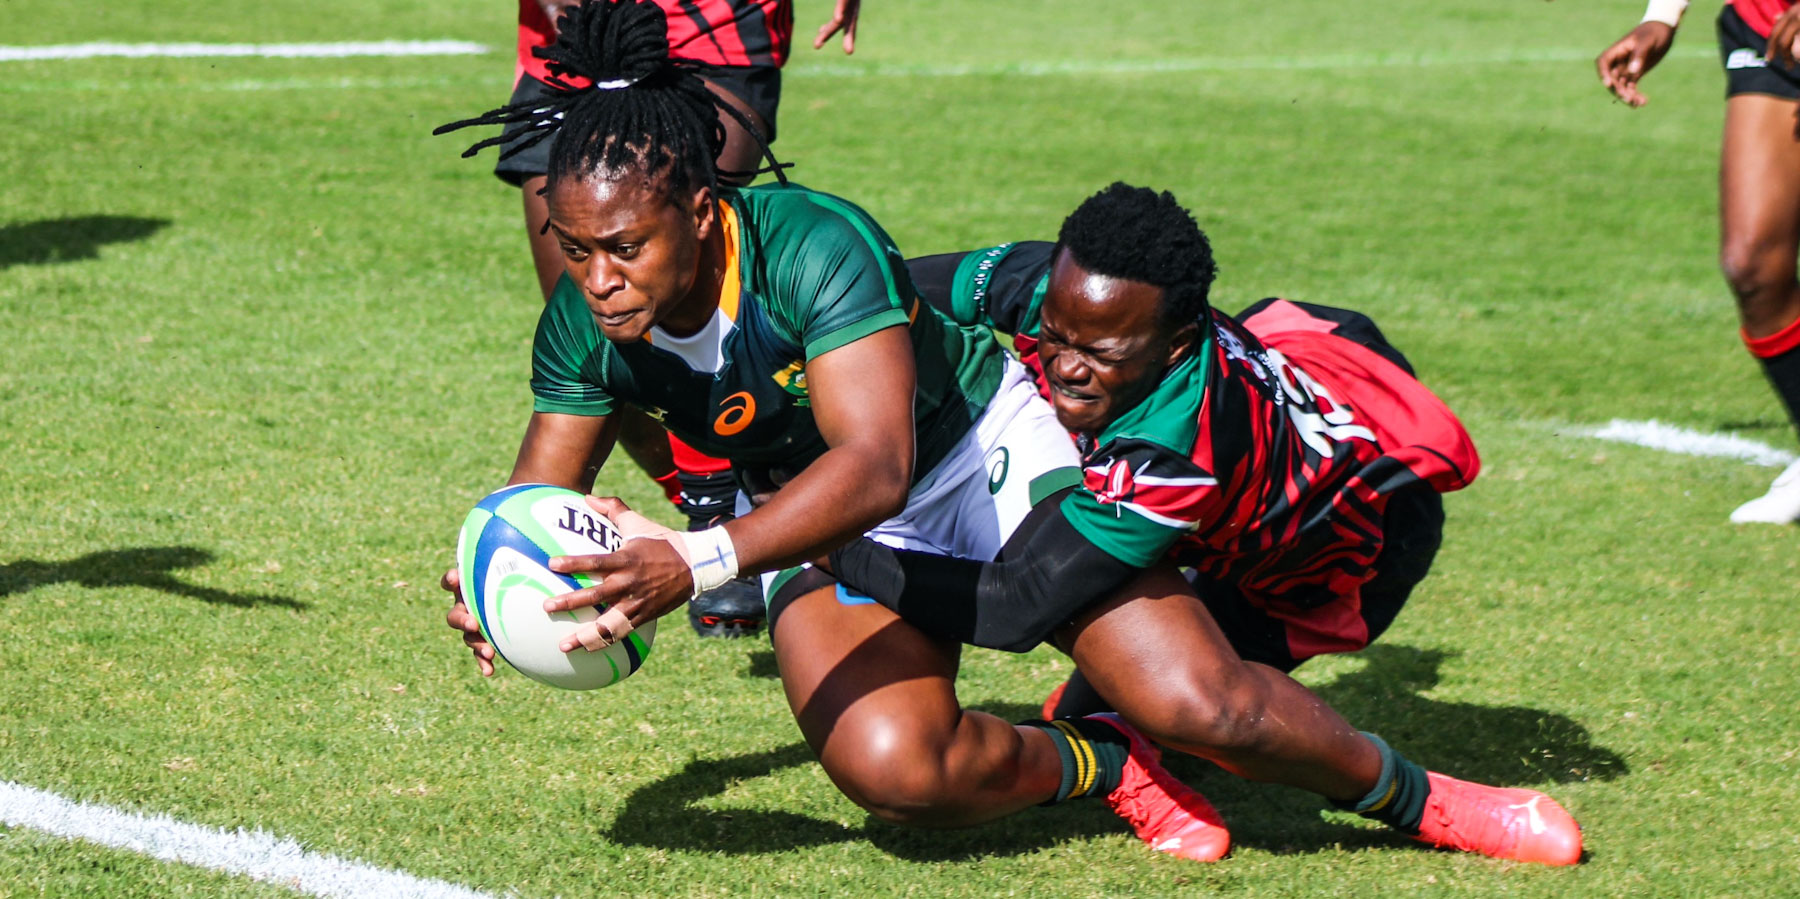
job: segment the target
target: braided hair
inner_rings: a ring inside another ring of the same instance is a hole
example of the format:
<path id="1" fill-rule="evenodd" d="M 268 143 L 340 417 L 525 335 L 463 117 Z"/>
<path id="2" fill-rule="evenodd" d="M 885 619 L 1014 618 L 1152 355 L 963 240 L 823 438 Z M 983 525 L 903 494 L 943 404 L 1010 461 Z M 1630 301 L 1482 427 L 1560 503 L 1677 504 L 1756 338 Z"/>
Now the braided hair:
<path id="1" fill-rule="evenodd" d="M 434 136 L 470 126 L 503 125 L 502 134 L 479 141 L 463 152 L 464 159 L 487 147 L 511 143 L 500 153 L 503 160 L 553 137 L 546 174 L 551 185 L 564 176 L 594 173 L 613 181 L 636 169 L 651 183 L 660 182 L 670 196 L 680 196 L 697 186 L 717 187 L 720 176 L 746 179 L 770 171 L 785 185 L 786 178 L 763 137 L 744 114 L 711 92 L 688 61 L 670 58 L 665 12 L 649 0 L 587 0 L 559 19 L 557 40 L 549 47 L 534 48 L 533 53 L 547 62 L 551 97 L 513 104 L 435 128 Z M 720 112 L 733 117 L 756 142 L 768 165 L 751 172 L 719 171 L 715 162 L 727 139 Z M 580 87 L 571 78 L 589 82 Z"/>
<path id="2" fill-rule="evenodd" d="M 1083 202 L 1062 224 L 1058 242 L 1082 268 L 1098 274 L 1148 284 L 1162 289 L 1162 301 L 1158 311 L 1161 324 L 1172 329 L 1197 321 L 1208 313 L 1208 293 L 1218 270 L 1207 238 L 1193 218 L 1170 193 L 1115 182 Z"/>

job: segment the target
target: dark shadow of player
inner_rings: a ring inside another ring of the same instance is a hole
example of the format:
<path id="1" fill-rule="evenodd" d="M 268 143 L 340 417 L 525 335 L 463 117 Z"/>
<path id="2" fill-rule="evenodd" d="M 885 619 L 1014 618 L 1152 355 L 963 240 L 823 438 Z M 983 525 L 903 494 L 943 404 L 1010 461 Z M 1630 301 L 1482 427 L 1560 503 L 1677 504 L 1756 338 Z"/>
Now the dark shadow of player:
<path id="1" fill-rule="evenodd" d="M 1100 802 L 1078 802 L 1023 813 L 968 829 L 944 831 L 895 827 L 870 818 L 862 827 L 850 827 L 791 811 L 747 808 L 722 810 L 702 807 L 697 803 L 723 793 L 735 782 L 815 761 L 809 747 L 796 743 L 775 751 L 690 762 L 682 771 L 632 792 L 606 836 L 615 842 L 695 852 L 770 853 L 861 839 L 893 855 L 913 861 L 936 862 L 1035 852 L 1072 839 L 1127 831 Z M 1455 653 L 1386 644 L 1360 653 L 1367 664 L 1316 691 L 1356 726 L 1380 734 L 1415 761 L 1454 776 L 1500 786 L 1537 786 L 1586 780 L 1610 780 L 1630 773 L 1622 757 L 1593 743 L 1587 729 L 1565 716 L 1526 707 L 1494 707 L 1434 700 L 1418 694 L 1437 685 L 1440 665 Z M 1163 759 L 1172 772 L 1207 795 L 1227 819 L 1237 845 L 1275 853 L 1315 852 L 1324 849 L 1391 848 L 1409 841 L 1388 829 L 1329 820 L 1318 813 L 1329 806 L 1319 797 L 1300 790 L 1245 781 L 1203 760 L 1170 752 Z M 1012 722 L 1037 716 L 1037 705 L 984 703 L 978 707 Z M 766 677 L 766 662 L 751 661 L 752 674 Z"/>
<path id="2" fill-rule="evenodd" d="M 14 223 L 0 227 L 0 269 L 26 264 L 47 264 L 94 259 L 98 257 L 100 247 L 106 244 L 136 241 L 146 239 L 171 223 L 169 219 L 105 215 L 84 216 Z"/>
<path id="3" fill-rule="evenodd" d="M 1376 645 L 1358 654 L 1367 665 L 1315 690 L 1355 727 L 1376 733 L 1416 763 L 1451 776 L 1497 786 L 1518 786 L 1544 789 L 1553 784 L 1614 779 L 1631 773 L 1623 757 L 1594 743 L 1587 729 L 1567 716 L 1522 706 L 1488 706 L 1430 699 L 1420 694 L 1438 685 L 1441 664 L 1458 653 L 1394 645 Z M 1235 844 L 1278 853 L 1315 851 L 1327 847 L 1390 847 L 1410 843 L 1402 836 L 1385 828 L 1370 828 L 1323 819 L 1318 813 L 1328 805 L 1317 796 L 1296 789 L 1251 783 L 1231 775 L 1202 760 L 1167 753 L 1166 767 L 1211 799 L 1229 823 Z"/>
<path id="4" fill-rule="evenodd" d="M 172 570 L 197 567 L 212 562 L 213 553 L 194 547 L 176 546 L 172 547 L 145 547 L 95 552 L 63 562 L 50 562 L 28 559 L 0 564 L 0 598 L 24 592 L 36 587 L 64 583 L 74 583 L 90 588 L 133 586 L 143 587 L 207 602 L 243 607 L 271 605 L 300 610 L 308 609 L 307 603 L 283 596 L 234 593 L 185 583 L 171 575 Z"/>
<path id="5" fill-rule="evenodd" d="M 632 791 L 603 837 L 611 842 L 680 851 L 766 854 L 850 841 L 865 841 L 896 856 L 918 861 L 941 861 L 1035 852 L 1077 837 L 1125 831 L 1123 825 L 1098 803 L 1074 803 L 1058 808 L 1031 811 L 969 829 L 953 831 L 911 829 L 888 825 L 869 816 L 863 825 L 854 827 L 792 811 L 762 808 L 707 808 L 698 803 L 725 792 L 736 782 L 796 766 L 817 764 L 811 749 L 801 742 L 775 750 L 716 759 L 695 759 L 678 772 Z M 1008 720 L 1019 720 L 1033 713 L 1034 707 L 1022 705 L 983 708 Z"/>

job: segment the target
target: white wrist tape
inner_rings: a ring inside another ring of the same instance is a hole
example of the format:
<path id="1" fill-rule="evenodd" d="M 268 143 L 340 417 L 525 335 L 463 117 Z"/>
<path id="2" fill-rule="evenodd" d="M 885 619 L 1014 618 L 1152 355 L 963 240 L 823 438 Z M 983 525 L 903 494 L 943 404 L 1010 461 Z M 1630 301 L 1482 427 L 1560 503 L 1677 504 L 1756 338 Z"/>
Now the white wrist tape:
<path id="1" fill-rule="evenodd" d="M 676 536 L 681 542 L 682 554 L 689 564 L 694 586 L 694 595 L 720 586 L 737 577 L 739 570 L 738 558 L 733 544 L 723 525 L 696 532 L 678 532 Z"/>
<path id="2" fill-rule="evenodd" d="M 1689 0 L 1649 0 L 1642 22 L 1657 21 L 1668 25 L 1672 28 L 1678 27 L 1685 11 L 1689 4 Z"/>

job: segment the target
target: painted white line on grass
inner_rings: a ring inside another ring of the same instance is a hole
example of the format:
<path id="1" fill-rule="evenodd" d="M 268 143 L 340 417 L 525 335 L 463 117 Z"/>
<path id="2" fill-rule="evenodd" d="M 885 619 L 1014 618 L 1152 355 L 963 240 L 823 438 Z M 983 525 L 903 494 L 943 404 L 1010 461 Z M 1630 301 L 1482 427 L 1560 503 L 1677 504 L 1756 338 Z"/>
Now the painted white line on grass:
<path id="1" fill-rule="evenodd" d="M 1590 437 L 1689 455 L 1738 459 L 1755 464 L 1772 467 L 1783 467 L 1795 461 L 1795 455 L 1760 442 L 1732 435 L 1697 431 L 1663 423 L 1655 420 L 1637 421 L 1614 419 L 1605 426 L 1582 429 L 1577 432 Z"/>
<path id="2" fill-rule="evenodd" d="M 299 843 L 257 830 L 232 832 L 185 823 L 160 815 L 140 815 L 96 804 L 74 802 L 50 792 L 0 780 L 0 823 L 39 831 L 247 877 L 316 896 L 349 899 L 377 896 L 411 899 L 494 899 L 490 895 L 441 881 L 431 880 L 305 850 Z"/>
<path id="3" fill-rule="evenodd" d="M 279 44 L 149 43 L 134 44 L 103 42 L 68 45 L 22 46 L 0 46 L 0 61 L 73 60 L 103 57 L 149 58 L 251 57 L 282 58 L 400 57 L 417 56 L 477 55 L 489 52 L 486 46 L 470 42 L 445 40 L 423 41 L 396 41 Z"/>

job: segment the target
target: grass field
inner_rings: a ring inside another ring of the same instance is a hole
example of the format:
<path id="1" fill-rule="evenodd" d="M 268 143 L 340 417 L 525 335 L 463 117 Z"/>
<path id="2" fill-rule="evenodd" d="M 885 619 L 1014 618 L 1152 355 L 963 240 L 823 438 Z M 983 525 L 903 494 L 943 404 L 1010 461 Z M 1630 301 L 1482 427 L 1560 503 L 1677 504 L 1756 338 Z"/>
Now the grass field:
<path id="1" fill-rule="evenodd" d="M 1634 112 L 1603 96 L 1588 61 L 1639 14 L 1628 3 L 1182 3 L 1069 0 L 871 2 L 855 57 L 800 49 L 788 72 L 777 149 L 803 183 L 857 199 L 914 255 L 1049 235 L 1079 200 L 1116 177 L 1174 190 L 1213 237 L 1223 271 L 1214 301 L 1233 310 L 1270 293 L 1369 311 L 1469 425 L 1485 456 L 1482 478 L 1449 501 L 1450 529 L 1435 573 L 1376 649 L 1301 669 L 1331 703 L 1431 768 L 1553 793 L 1584 823 L 1591 859 L 1578 869 L 1549 870 L 1422 850 L 1293 790 L 1246 784 L 1196 762 L 1175 764 L 1233 823 L 1236 854 L 1207 868 L 1152 856 L 1097 805 L 1036 810 L 969 832 L 909 832 L 877 823 L 836 792 L 798 738 L 764 641 L 701 641 L 671 621 L 646 669 L 623 687 L 589 695 L 554 692 L 509 673 L 484 682 L 443 622 L 442 572 L 468 505 L 505 478 L 528 407 L 529 339 L 538 305 L 515 194 L 430 127 L 498 104 L 510 85 L 510 3 L 114 0 L 81 9 L 11 2 L 2 43 L 471 39 L 495 48 L 488 55 L 407 59 L 162 59 L 0 63 L 0 434 L 0 673 L 0 780 L 227 830 L 258 827 L 336 856 L 519 897 L 655 894 L 1158 895 L 1793 895 L 1800 851 L 1800 683 L 1794 530 L 1726 525 L 1730 508 L 1766 488 L 1772 469 L 1597 442 L 1577 432 L 1613 418 L 1652 419 L 1793 447 L 1792 430 L 1736 336 L 1732 306 L 1715 267 L 1715 169 L 1723 93 L 1704 3 Z M 277 896 L 286 889 L 22 829 L 0 829 L 0 896 Z M 968 705 L 1023 718 L 1067 669 L 1042 649 L 1025 657 L 970 650 L 960 685 Z M 647 482 L 621 460 L 600 486 L 653 508 Z M 829 5 L 805 0 L 797 30 L 809 36 Z"/>

